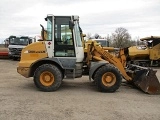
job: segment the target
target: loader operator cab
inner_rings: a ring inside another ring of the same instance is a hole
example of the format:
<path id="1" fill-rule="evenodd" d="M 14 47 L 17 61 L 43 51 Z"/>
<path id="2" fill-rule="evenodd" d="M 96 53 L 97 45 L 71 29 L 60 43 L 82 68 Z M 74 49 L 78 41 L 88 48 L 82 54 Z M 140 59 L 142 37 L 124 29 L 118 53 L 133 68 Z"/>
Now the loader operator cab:
<path id="1" fill-rule="evenodd" d="M 80 34 L 81 32 L 79 25 L 79 17 L 77 16 L 58 16 L 48 15 L 45 19 L 47 22 L 47 41 L 54 41 L 53 46 L 54 53 L 54 57 L 76 57 L 76 53 L 79 56 L 80 51 L 82 55 L 83 52 L 82 43 Z M 41 36 L 45 36 L 45 32 L 42 32 L 44 34 Z M 43 31 L 43 27 L 42 30 Z"/>
<path id="2" fill-rule="evenodd" d="M 148 48 L 152 49 L 153 48 L 159 44 L 160 42 L 160 36 L 150 36 L 152 37 L 147 37 L 139 39 L 142 41 L 147 42 L 147 44 Z"/>
<path id="3" fill-rule="evenodd" d="M 153 40 L 149 40 L 148 42 L 147 40 L 147 46 L 150 48 L 154 47 L 153 46 Z"/>

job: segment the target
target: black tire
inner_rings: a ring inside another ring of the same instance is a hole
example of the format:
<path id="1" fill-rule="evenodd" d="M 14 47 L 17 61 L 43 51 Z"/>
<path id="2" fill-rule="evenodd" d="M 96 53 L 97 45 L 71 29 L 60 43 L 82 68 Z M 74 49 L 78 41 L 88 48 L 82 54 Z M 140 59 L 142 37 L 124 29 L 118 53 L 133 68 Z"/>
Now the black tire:
<path id="1" fill-rule="evenodd" d="M 122 81 L 122 77 L 118 69 L 114 67 L 114 66 L 110 64 L 105 64 L 107 65 L 102 66 L 96 71 L 94 75 L 94 79 L 98 88 L 99 91 L 104 92 L 114 92 L 118 89 L 119 89 L 120 86 Z M 111 82 L 109 82 L 105 79 L 107 79 L 109 75 L 110 79 L 109 81 Z"/>
<path id="2" fill-rule="evenodd" d="M 60 86 L 62 82 L 62 74 L 60 70 L 54 65 L 48 64 L 44 64 L 40 66 L 36 69 L 36 70 L 34 74 L 34 80 L 35 86 L 41 90 L 42 91 L 47 92 L 56 91 Z M 46 76 L 48 77 L 49 76 L 49 81 L 45 80 L 48 78 L 45 78 Z M 48 74 L 49 74 L 48 76 L 47 75 Z"/>
<path id="3" fill-rule="evenodd" d="M 13 57 L 13 60 L 16 61 L 19 59 L 17 57 Z"/>

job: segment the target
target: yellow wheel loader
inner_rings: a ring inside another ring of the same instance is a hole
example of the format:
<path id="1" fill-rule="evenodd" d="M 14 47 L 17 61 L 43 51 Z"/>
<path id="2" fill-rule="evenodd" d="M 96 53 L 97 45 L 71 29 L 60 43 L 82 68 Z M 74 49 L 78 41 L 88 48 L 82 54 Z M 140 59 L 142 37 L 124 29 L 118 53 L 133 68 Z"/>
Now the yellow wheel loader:
<path id="1" fill-rule="evenodd" d="M 146 43 L 148 44 L 144 45 L 136 46 L 132 46 L 126 49 L 128 49 L 128 54 L 127 61 L 131 63 L 132 64 L 134 64 L 142 66 L 160 66 L 160 36 L 153 36 L 149 37 L 141 38 L 140 40 L 145 42 Z"/>
<path id="2" fill-rule="evenodd" d="M 42 30 L 42 40 L 38 42 L 30 44 L 22 50 L 21 55 L 21 59 L 18 65 L 17 69 L 18 73 L 22 75 L 27 78 L 32 76 L 36 87 L 41 90 L 48 92 L 57 90 L 61 85 L 63 79 L 68 78 L 78 78 L 82 77 L 83 73 L 88 73 L 89 77 L 89 80 L 93 80 L 97 87 L 99 91 L 106 92 L 115 92 L 120 87 L 122 79 L 123 78 L 129 82 L 137 86 L 142 90 L 147 93 L 152 94 L 160 94 L 160 85 L 158 80 L 155 74 L 156 72 L 151 69 L 143 68 L 139 66 L 131 65 L 126 65 L 126 57 L 124 54 L 124 50 L 120 48 L 118 56 L 114 56 L 107 51 L 112 49 L 107 47 L 102 47 L 95 41 L 91 41 L 87 43 L 89 44 L 84 45 L 83 37 L 82 31 L 79 25 L 79 16 L 58 16 L 48 15 L 45 19 L 47 22 L 47 30 L 44 30 L 44 28 L 41 24 Z"/>

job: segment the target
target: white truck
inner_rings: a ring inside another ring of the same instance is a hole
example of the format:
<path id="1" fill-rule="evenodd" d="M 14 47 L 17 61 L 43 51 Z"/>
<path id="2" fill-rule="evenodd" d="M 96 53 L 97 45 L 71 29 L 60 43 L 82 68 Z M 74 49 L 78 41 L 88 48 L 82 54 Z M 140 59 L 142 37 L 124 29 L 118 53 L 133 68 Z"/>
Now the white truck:
<path id="1" fill-rule="evenodd" d="M 104 47 L 109 47 L 109 41 L 106 39 L 91 39 L 99 43 Z"/>
<path id="2" fill-rule="evenodd" d="M 19 37 L 15 36 L 11 36 L 8 38 L 9 42 L 9 47 L 8 45 L 9 54 L 8 52 L 9 58 L 10 58 L 14 60 L 16 60 L 20 58 L 22 49 L 28 45 L 28 44 L 32 43 L 32 38 L 31 38 L 27 36 L 23 36 Z"/>

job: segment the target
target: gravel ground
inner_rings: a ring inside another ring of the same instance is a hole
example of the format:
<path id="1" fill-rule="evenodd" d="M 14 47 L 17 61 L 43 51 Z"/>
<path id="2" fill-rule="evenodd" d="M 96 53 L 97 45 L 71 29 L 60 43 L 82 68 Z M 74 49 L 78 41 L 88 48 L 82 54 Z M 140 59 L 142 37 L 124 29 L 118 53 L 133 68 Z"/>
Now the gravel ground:
<path id="1" fill-rule="evenodd" d="M 160 95 L 149 95 L 142 92 L 132 87 L 127 85 L 123 82 L 120 88 L 114 93 L 104 93 L 98 92 L 95 85 L 89 81 L 87 76 L 80 78 L 72 80 L 64 80 L 62 86 L 58 91 L 54 92 L 43 92 L 38 90 L 34 85 L 32 78 L 25 78 L 17 73 L 16 69 L 18 61 L 6 60 L 0 60 L 0 116 L 0 120 L 45 120 L 102 120 L 137 120 L 160 120 Z M 157 75 L 160 80 L 160 70 L 158 70 Z"/>

